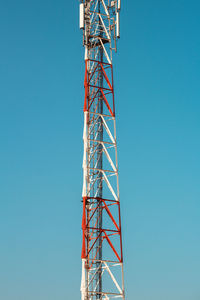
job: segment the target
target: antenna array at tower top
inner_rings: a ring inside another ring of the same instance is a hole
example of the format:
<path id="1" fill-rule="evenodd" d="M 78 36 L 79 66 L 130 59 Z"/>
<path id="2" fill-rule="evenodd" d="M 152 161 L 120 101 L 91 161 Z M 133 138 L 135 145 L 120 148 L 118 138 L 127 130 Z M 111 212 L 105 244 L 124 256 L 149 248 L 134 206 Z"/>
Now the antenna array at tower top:
<path id="1" fill-rule="evenodd" d="M 98 48 L 99 44 L 103 48 L 105 57 L 110 64 L 112 60 L 112 50 L 117 50 L 117 45 L 116 41 L 120 36 L 120 20 L 121 0 L 92 0 L 90 1 L 86 0 L 82 0 L 80 4 L 80 27 L 83 31 L 83 43 L 85 47 L 85 59 L 91 58 L 95 59 L 94 55 L 96 54 L 95 48 Z M 91 52 L 89 58 L 89 51 Z"/>

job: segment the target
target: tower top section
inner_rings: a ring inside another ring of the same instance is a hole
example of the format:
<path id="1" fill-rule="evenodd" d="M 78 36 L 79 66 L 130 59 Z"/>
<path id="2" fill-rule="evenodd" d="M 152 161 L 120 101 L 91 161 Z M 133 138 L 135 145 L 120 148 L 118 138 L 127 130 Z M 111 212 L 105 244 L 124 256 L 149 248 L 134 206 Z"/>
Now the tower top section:
<path id="1" fill-rule="evenodd" d="M 117 49 L 117 41 L 120 37 L 120 20 L 121 0 L 80 0 L 80 28 L 83 32 L 83 44 L 85 48 L 85 60 L 91 59 L 96 60 L 100 52 L 102 52 L 104 57 L 105 62 L 112 64 L 112 55 L 113 49 L 116 53 Z"/>

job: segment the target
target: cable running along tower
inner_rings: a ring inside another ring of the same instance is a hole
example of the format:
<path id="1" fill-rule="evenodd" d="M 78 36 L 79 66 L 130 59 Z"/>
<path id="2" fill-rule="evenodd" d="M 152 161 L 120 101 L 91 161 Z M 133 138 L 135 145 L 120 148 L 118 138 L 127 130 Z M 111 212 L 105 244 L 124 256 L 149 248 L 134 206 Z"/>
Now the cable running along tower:
<path id="1" fill-rule="evenodd" d="M 113 299 L 113 298 L 124 299 L 123 261 L 120 210 L 118 178 L 117 146 L 116 141 L 115 112 L 113 77 L 112 51 L 116 51 L 117 40 L 120 36 L 119 23 L 119 17 L 121 6 L 121 0 L 80 0 L 80 27 L 83 31 L 83 44 L 85 48 L 85 74 L 84 85 L 85 89 L 84 110 L 84 123 L 83 138 L 84 144 L 83 167 L 83 187 L 82 196 L 83 206 L 82 229 L 83 236 L 82 247 L 82 269 L 81 292 L 82 300 Z"/>

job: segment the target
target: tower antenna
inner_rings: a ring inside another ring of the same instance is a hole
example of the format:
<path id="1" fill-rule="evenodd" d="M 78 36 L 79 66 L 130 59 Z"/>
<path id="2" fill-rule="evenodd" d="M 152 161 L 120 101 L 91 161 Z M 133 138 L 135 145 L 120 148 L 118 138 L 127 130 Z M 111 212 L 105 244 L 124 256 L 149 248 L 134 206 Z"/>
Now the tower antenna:
<path id="1" fill-rule="evenodd" d="M 120 28 L 119 24 L 120 20 L 121 0 L 80 0 L 80 28 L 83 32 L 83 43 L 85 50 L 85 72 L 84 85 L 85 89 L 84 110 L 84 122 L 83 139 L 84 143 L 83 166 L 83 183 L 82 198 L 83 206 L 82 229 L 82 269 L 81 292 L 82 300 L 112 299 L 116 298 L 125 300 L 123 270 L 122 239 L 120 209 L 116 134 L 114 93 L 112 56 L 113 50 L 117 52 L 117 41 L 120 36 Z"/>

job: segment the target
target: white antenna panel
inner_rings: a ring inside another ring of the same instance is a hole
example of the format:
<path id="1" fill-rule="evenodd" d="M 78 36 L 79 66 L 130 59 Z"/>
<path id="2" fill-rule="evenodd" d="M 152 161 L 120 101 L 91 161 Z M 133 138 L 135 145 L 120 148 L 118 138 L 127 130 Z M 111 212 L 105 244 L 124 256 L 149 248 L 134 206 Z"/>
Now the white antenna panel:
<path id="1" fill-rule="evenodd" d="M 118 10 L 121 10 L 121 0 L 118 0 Z"/>
<path id="2" fill-rule="evenodd" d="M 80 6 L 80 29 L 84 29 L 84 3 L 81 3 Z"/>
<path id="3" fill-rule="evenodd" d="M 119 38 L 120 38 L 120 19 L 119 12 L 117 12 L 116 17 L 116 37 Z"/>

